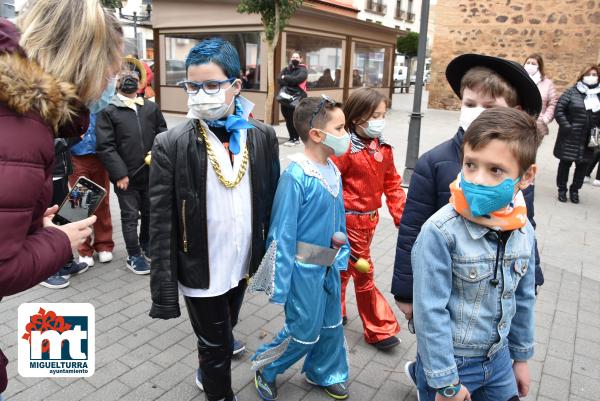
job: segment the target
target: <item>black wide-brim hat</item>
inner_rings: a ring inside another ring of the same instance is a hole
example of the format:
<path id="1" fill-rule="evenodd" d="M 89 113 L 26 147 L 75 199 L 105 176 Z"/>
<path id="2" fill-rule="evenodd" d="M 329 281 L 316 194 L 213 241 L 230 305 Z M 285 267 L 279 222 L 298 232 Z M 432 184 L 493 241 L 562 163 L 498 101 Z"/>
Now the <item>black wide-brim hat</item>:
<path id="1" fill-rule="evenodd" d="M 522 65 L 515 62 L 496 57 L 470 53 L 461 55 L 453 59 L 448 65 L 446 69 L 446 77 L 448 82 L 457 96 L 461 99 L 461 81 L 464 76 L 471 68 L 479 66 L 486 67 L 497 73 L 505 79 L 509 84 L 515 88 L 519 99 L 519 104 L 525 112 L 535 117 L 540 114 L 542 107 L 542 100 L 539 90 Z"/>

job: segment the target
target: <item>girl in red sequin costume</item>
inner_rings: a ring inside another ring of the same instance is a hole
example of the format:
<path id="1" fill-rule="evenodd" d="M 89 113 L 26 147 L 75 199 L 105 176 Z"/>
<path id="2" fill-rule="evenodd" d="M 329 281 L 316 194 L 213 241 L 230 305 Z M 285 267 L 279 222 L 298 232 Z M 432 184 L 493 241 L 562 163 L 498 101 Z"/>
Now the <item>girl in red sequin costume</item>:
<path id="1" fill-rule="evenodd" d="M 347 272 L 341 272 L 342 286 L 342 310 L 345 324 L 346 318 L 345 291 L 351 276 L 354 281 L 358 311 L 363 323 L 365 341 L 380 349 L 387 349 L 398 345 L 399 341 L 395 336 L 401 329 L 388 303 L 375 285 L 370 249 L 371 244 L 379 218 L 378 210 L 382 205 L 382 194 L 386 195 L 386 203 L 396 226 L 399 225 L 407 196 L 401 186 L 401 178 L 395 168 L 392 148 L 381 135 L 385 124 L 385 116 L 389 101 L 384 95 L 372 88 L 363 88 L 354 92 L 343 107 L 346 118 L 346 129 L 350 132 L 352 141 L 351 146 L 347 153 L 340 157 L 331 157 L 342 174 L 343 189 L 348 237 L 352 255 Z M 356 258 L 364 258 L 369 264 L 369 272 L 361 273 L 355 267 Z"/>

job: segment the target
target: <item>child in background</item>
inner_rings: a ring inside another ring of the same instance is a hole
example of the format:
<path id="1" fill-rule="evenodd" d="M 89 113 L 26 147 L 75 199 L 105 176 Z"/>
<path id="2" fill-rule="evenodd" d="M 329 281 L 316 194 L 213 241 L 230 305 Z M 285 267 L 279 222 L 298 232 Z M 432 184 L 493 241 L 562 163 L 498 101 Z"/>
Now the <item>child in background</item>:
<path id="1" fill-rule="evenodd" d="M 347 268 L 349 248 L 344 234 L 342 242 L 338 240 L 339 251 L 331 248 L 333 238 L 346 231 L 341 179 L 339 171 L 329 159 L 333 154 L 342 155 L 348 148 L 351 139 L 345 130 L 345 118 L 340 104 L 324 96 L 320 98 L 305 98 L 299 104 L 294 115 L 294 125 L 305 145 L 304 154 L 292 156 L 292 162 L 281 176 L 276 192 L 267 242 L 269 248 L 261 265 L 250 286 L 252 291 L 263 290 L 271 297 L 270 302 L 284 305 L 285 325 L 271 342 L 260 347 L 252 358 L 255 372 L 255 384 L 259 395 L 263 400 L 270 401 L 277 399 L 276 377 L 306 355 L 303 370 L 309 383 L 320 386 L 331 398 L 347 399 L 348 360 L 342 324 L 340 300 L 340 271 Z"/>
<path id="2" fill-rule="evenodd" d="M 342 156 L 332 158 L 342 175 L 346 221 L 352 257 L 347 271 L 341 272 L 342 286 L 342 311 L 345 323 L 347 319 L 345 300 L 345 291 L 351 276 L 354 280 L 358 311 L 363 323 L 365 341 L 381 350 L 396 347 L 400 343 L 395 335 L 400 331 L 400 327 L 388 303 L 374 284 L 374 269 L 370 253 L 370 247 L 379 219 L 378 210 L 382 205 L 381 197 L 385 193 L 387 205 L 396 226 L 399 226 L 407 196 L 401 186 L 402 181 L 395 168 L 392 148 L 382 136 L 385 125 L 385 116 L 389 102 L 385 96 L 373 88 L 361 88 L 350 95 L 344 106 L 344 112 L 346 119 L 346 128 L 351 134 L 351 149 Z M 369 262 L 369 272 L 359 272 L 355 267 L 357 258 L 362 258 Z"/>

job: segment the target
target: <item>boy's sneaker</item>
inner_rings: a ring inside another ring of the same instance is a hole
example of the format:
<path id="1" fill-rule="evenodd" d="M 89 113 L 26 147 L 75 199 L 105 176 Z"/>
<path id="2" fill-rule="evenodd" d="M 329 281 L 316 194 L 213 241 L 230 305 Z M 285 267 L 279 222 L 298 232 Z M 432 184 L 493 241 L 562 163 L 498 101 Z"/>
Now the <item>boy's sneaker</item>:
<path id="1" fill-rule="evenodd" d="M 244 342 L 234 339 L 233 344 L 233 356 L 236 356 L 242 353 L 246 350 L 246 345 Z"/>
<path id="2" fill-rule="evenodd" d="M 585 176 L 584 179 L 584 183 L 589 183 L 591 181 L 591 177 L 589 176 Z"/>
<path id="3" fill-rule="evenodd" d="M 338 383 L 327 386 L 321 386 L 316 383 L 312 381 L 307 377 L 305 376 L 306 381 L 310 384 L 322 388 L 328 396 L 337 400 L 347 399 L 349 397 L 349 393 L 347 387 L 345 383 Z"/>
<path id="4" fill-rule="evenodd" d="M 201 368 L 198 368 L 196 372 L 195 378 L 195 382 L 198 388 L 202 391 L 204 391 L 202 381 L 202 372 Z"/>
<path id="5" fill-rule="evenodd" d="M 107 263 L 113 260 L 113 256 L 112 252 L 108 251 L 100 251 L 99 253 L 98 251 L 98 256 L 99 262 L 103 263 Z"/>
<path id="6" fill-rule="evenodd" d="M 282 145 L 284 146 L 291 147 L 295 146 L 295 142 L 294 140 L 290 140 L 286 142 Z"/>
<path id="7" fill-rule="evenodd" d="M 140 254 L 141 255 L 131 256 L 127 258 L 127 267 L 134 273 L 140 275 L 150 274 L 150 267 L 144 257 Z"/>
<path id="8" fill-rule="evenodd" d="M 592 186 L 600 187 L 600 180 L 596 179 L 592 182 Z"/>
<path id="9" fill-rule="evenodd" d="M 267 401 L 273 401 L 277 399 L 277 390 L 275 382 L 267 382 L 262 375 L 260 371 L 257 370 L 255 373 L 255 386 L 257 390 L 259 396 L 262 400 Z"/>
<path id="10" fill-rule="evenodd" d="M 56 273 L 51 276 L 45 280 L 40 283 L 42 286 L 53 289 L 59 289 L 67 287 L 70 284 L 68 279 L 63 278 L 59 273 Z"/>
<path id="11" fill-rule="evenodd" d="M 61 277 L 67 280 L 73 275 L 75 275 L 83 273 L 89 269 L 88 265 L 84 263 L 78 263 L 73 260 L 68 263 L 61 268 L 58 273 Z"/>
<path id="12" fill-rule="evenodd" d="M 379 350 L 388 350 L 397 346 L 400 344 L 400 340 L 396 337 L 392 336 L 382 340 L 371 344 Z"/>
<path id="13" fill-rule="evenodd" d="M 78 263 L 84 263 L 89 267 L 93 267 L 94 265 L 94 260 L 93 256 L 79 256 L 78 261 Z"/>
<path id="14" fill-rule="evenodd" d="M 404 369 L 405 374 L 411 381 L 415 386 L 417 385 L 416 380 L 416 362 L 414 361 L 410 361 L 405 364 Z"/>

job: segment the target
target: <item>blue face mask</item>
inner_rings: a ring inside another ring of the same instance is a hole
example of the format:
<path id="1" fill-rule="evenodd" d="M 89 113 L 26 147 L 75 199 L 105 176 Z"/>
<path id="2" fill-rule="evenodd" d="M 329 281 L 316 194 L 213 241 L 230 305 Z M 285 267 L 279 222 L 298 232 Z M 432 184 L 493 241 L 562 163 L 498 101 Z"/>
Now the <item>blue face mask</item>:
<path id="1" fill-rule="evenodd" d="M 116 90 L 116 78 L 111 78 L 106 88 L 99 99 L 95 101 L 88 105 L 90 112 L 94 114 L 99 112 L 107 106 L 114 95 Z"/>
<path id="2" fill-rule="evenodd" d="M 324 131 L 318 130 L 326 135 L 322 143 L 331 148 L 336 156 L 340 156 L 346 153 L 349 147 L 350 143 L 350 137 L 347 133 L 341 136 L 342 137 L 337 137 Z"/>
<path id="3" fill-rule="evenodd" d="M 496 186 L 489 186 L 474 184 L 465 180 L 464 176 L 461 172 L 461 186 L 464 195 L 470 208 L 471 212 L 474 217 L 479 217 L 488 215 L 493 212 L 504 208 L 513 200 L 514 194 L 514 189 L 520 180 L 520 177 L 514 180 L 509 177 Z"/>

